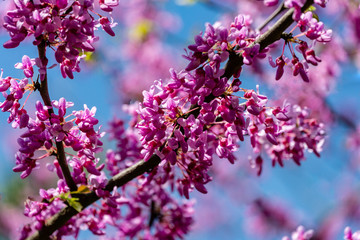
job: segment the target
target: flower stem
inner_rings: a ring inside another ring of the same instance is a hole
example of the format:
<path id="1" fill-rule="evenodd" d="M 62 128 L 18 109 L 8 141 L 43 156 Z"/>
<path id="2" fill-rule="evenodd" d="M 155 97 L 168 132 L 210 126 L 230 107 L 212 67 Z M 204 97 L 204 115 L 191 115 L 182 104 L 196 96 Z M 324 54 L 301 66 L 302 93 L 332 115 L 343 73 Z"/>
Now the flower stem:
<path id="1" fill-rule="evenodd" d="M 62 141 L 58 142 L 56 140 L 57 154 L 57 158 L 60 166 L 67 185 L 70 189 L 70 191 L 75 191 L 77 190 L 77 186 L 73 179 L 71 175 L 70 170 L 66 161 L 65 153 Z M 46 106 L 50 107 L 48 110 L 51 119 L 51 116 L 54 112 L 52 107 L 51 100 L 49 94 L 47 80 L 47 71 L 44 78 L 41 82 L 39 91 L 43 101 Z M 38 52 L 41 63 L 43 63 L 47 62 L 46 53 L 46 45 L 44 39 L 38 46 Z"/>

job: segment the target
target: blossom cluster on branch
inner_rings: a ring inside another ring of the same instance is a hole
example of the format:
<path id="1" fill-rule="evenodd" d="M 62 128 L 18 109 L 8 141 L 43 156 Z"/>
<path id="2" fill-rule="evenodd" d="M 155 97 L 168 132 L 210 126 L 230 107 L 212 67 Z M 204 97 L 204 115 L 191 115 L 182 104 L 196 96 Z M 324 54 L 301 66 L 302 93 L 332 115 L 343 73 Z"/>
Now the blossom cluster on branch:
<path id="1" fill-rule="evenodd" d="M 326 136 L 324 124 L 312 116 L 308 108 L 285 101 L 279 104 L 269 103 L 268 98 L 257 89 L 245 89 L 242 85 L 242 73 L 247 66 L 255 68 L 257 63 L 269 58 L 271 67 L 276 68 L 275 79 L 284 81 L 286 69 L 306 82 L 310 82 L 310 65 L 316 68 L 322 59 L 314 53 L 315 44 L 330 42 L 332 33 L 315 16 L 311 8 L 313 1 L 286 0 L 283 5 L 289 9 L 275 24 L 264 31 L 259 31 L 252 28 L 253 19 L 248 15 L 237 15 L 230 24 L 207 24 L 204 32 L 195 36 L 193 44 L 189 45 L 183 57 L 189 62 L 183 70 L 177 71 L 171 68 L 169 78 L 155 81 L 149 90 L 144 90 L 142 102 L 125 107 L 132 118 L 129 124 L 115 118 L 110 124 L 109 134 L 116 143 L 115 149 L 107 151 L 105 160 L 97 156 L 103 150 L 102 133 L 95 117 L 96 107 L 90 109 L 85 105 L 83 110 L 68 112 L 75 105 L 64 98 L 52 101 L 47 84 L 49 68 L 47 55 L 50 51 L 59 64 L 60 74 L 64 77 L 74 78 L 74 72 L 80 72 L 79 64 L 87 52 L 95 52 L 94 44 L 98 39 L 94 31 L 101 27 L 110 37 L 115 35 L 112 27 L 117 26 L 110 15 L 120 3 L 115 0 L 45 0 L 14 0 L 14 9 L 7 11 L 3 25 L 11 38 L 4 44 L 4 48 L 15 48 L 31 36 L 40 56 L 33 59 L 26 55 L 14 68 L 22 69 L 25 77 L 21 79 L 0 76 L 0 89 L 5 99 L 0 105 L 1 111 L 10 113 L 8 122 L 24 131 L 18 139 L 19 148 L 16 154 L 14 172 L 21 172 L 20 178 L 27 178 L 45 157 L 51 158 L 46 167 L 59 178 L 56 188 L 40 189 L 40 200 L 28 199 L 25 203 L 25 215 L 33 220 L 22 228 L 20 239 L 42 239 L 51 236 L 57 239 L 67 236 L 78 237 L 80 230 L 88 230 L 97 235 L 105 235 L 108 225 L 116 229 L 113 238 L 170 239 L 184 238 L 193 224 L 194 201 L 188 199 L 194 189 L 204 194 L 208 192 L 206 186 L 212 179 L 210 171 L 215 161 L 225 158 L 233 165 L 236 161 L 235 152 L 239 150 L 241 142 L 248 140 L 252 149 L 252 165 L 261 176 L 264 161 L 270 157 L 273 167 L 277 164 L 284 167 L 285 161 L 292 160 L 299 165 L 305 158 L 305 152 L 309 151 L 319 157 Z M 36 101 L 35 113 L 29 113 L 26 107 L 27 98 L 39 91 L 42 101 Z M 292 240 L 310 239 L 313 233 L 300 226 L 291 236 Z M 274 44 L 284 41 L 281 55 L 273 62 L 272 53 Z M 346 228 L 345 239 L 358 239 L 358 234 Z M 326 0 L 314 0 L 317 5 L 325 8 Z M 294 20 L 296 25 L 289 33 L 284 32 Z M 284 55 L 286 45 L 291 53 L 291 60 Z M 274 6 L 278 1 L 265 1 L 265 5 Z M 34 81 L 34 68 L 38 69 L 38 78 Z M 301 31 L 298 35 L 292 36 L 295 29 Z M 294 47 L 300 54 L 300 58 L 295 54 Z"/>

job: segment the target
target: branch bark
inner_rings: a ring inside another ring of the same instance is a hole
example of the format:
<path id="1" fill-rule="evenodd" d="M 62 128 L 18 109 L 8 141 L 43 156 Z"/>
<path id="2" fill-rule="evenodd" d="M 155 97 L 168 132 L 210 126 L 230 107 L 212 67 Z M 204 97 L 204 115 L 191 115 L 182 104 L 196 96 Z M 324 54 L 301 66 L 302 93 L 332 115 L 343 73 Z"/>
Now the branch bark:
<path id="1" fill-rule="evenodd" d="M 66 160 L 65 154 L 64 147 L 62 142 L 57 142 L 56 140 L 57 154 L 57 158 L 66 182 L 71 191 L 75 191 L 77 190 L 77 186 L 72 177 L 67 163 Z M 48 109 L 49 114 L 51 120 L 51 114 L 55 113 L 53 112 L 51 101 L 49 94 L 47 80 L 47 73 L 45 73 L 45 77 L 44 78 L 41 82 L 39 91 L 45 105 L 51 108 Z M 39 59 L 44 66 L 46 62 L 47 64 L 46 51 L 46 44 L 44 40 L 38 45 L 38 49 Z"/>
<path id="2" fill-rule="evenodd" d="M 140 161 L 132 166 L 124 170 L 109 180 L 108 184 L 106 185 L 105 190 L 112 191 L 115 186 L 120 187 L 137 177 L 145 173 L 150 171 L 159 165 L 161 161 L 160 157 L 155 154 L 147 161 Z M 66 222 L 78 213 L 75 209 L 70 206 L 68 206 L 46 221 L 42 229 L 36 232 L 28 238 L 28 240 L 43 239 L 49 239 L 49 236 L 58 229 L 66 224 Z M 281 38 L 281 35 L 293 22 L 292 16 L 294 11 L 293 9 L 289 9 L 275 24 L 258 39 L 256 40 L 254 44 L 260 44 L 260 49 L 263 50 L 263 49 Z M 239 70 L 243 64 L 243 59 L 241 55 L 230 53 L 229 61 L 228 61 L 225 67 L 225 72 L 223 76 L 229 78 Z M 93 191 L 92 193 L 82 195 L 79 201 L 83 209 L 100 199 Z M 313 0 L 307 0 L 301 11 L 304 11 L 313 4 Z"/>
<path id="3" fill-rule="evenodd" d="M 279 5 L 277 9 L 257 28 L 260 32 L 262 30 L 273 20 L 281 13 L 285 10 L 286 10 L 285 5 L 284 7 L 284 2 L 280 5 Z"/>
<path id="4" fill-rule="evenodd" d="M 266 47 L 273 43 L 281 38 L 281 34 L 293 23 L 292 14 L 293 16 L 294 10 L 290 9 L 267 31 L 259 37 L 255 43 L 261 44 L 260 45 L 260 50 L 262 50 Z M 306 10 L 313 4 L 313 0 L 307 0 L 301 10 L 303 12 Z"/>

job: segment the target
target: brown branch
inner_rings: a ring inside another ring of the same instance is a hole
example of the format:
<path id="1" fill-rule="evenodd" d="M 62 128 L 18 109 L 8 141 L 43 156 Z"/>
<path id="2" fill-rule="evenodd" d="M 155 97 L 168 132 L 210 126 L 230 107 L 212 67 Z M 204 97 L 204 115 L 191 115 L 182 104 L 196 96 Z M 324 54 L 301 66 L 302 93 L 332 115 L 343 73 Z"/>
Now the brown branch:
<path id="1" fill-rule="evenodd" d="M 132 166 L 124 170 L 109 180 L 108 184 L 106 185 L 105 190 L 112 191 L 115 186 L 120 187 L 137 177 L 140 176 L 146 172 L 152 171 L 161 161 L 160 157 L 155 154 L 147 161 L 140 161 Z M 28 238 L 28 240 L 43 239 L 49 239 L 49 236 L 58 229 L 66 224 L 66 222 L 78 213 L 75 209 L 70 206 L 68 206 L 46 221 L 42 229 L 38 231 Z M 260 44 L 260 49 L 263 49 L 281 38 L 281 34 L 293 23 L 292 17 L 294 10 L 290 9 L 266 32 L 254 43 Z M 243 64 L 243 57 L 231 51 L 229 59 L 225 67 L 225 72 L 223 76 L 229 78 L 239 70 Z M 86 194 L 79 194 L 75 197 L 80 197 L 79 201 L 83 209 L 99 199 L 99 197 L 93 192 Z M 307 9 L 313 2 L 313 0 L 308 0 L 302 10 Z M 208 97 L 207 101 L 211 101 L 212 97 Z M 191 113 L 196 115 L 196 110 Z"/>
<path id="2" fill-rule="evenodd" d="M 57 154 L 57 158 L 66 182 L 71 191 L 75 191 L 77 190 L 77 186 L 72 177 L 67 163 L 66 160 L 64 148 L 62 141 L 58 142 L 56 140 Z M 41 82 L 39 91 L 45 105 L 49 107 L 48 111 L 51 119 L 51 114 L 55 113 L 54 112 L 52 108 L 51 99 L 49 95 L 47 80 L 47 73 L 45 73 L 45 77 L 44 78 Z M 41 64 L 46 65 L 47 61 L 46 54 L 46 45 L 44 39 L 38 46 L 38 50 L 39 58 L 41 62 Z"/>
<path id="3" fill-rule="evenodd" d="M 267 25 L 273 20 L 281 13 L 286 9 L 284 5 L 284 3 L 280 4 L 282 5 L 279 5 L 277 9 L 262 23 L 264 24 L 262 24 L 256 29 L 260 31 L 264 29 L 266 26 Z"/>
<path id="4" fill-rule="evenodd" d="M 262 50 L 266 47 L 278 40 L 280 39 L 282 34 L 293 22 L 292 16 L 294 12 L 294 9 L 290 9 L 267 31 L 259 37 L 255 43 L 261 44 L 260 45 L 260 50 Z M 307 0 L 301 10 L 303 12 L 309 8 L 313 3 L 313 0 Z"/>

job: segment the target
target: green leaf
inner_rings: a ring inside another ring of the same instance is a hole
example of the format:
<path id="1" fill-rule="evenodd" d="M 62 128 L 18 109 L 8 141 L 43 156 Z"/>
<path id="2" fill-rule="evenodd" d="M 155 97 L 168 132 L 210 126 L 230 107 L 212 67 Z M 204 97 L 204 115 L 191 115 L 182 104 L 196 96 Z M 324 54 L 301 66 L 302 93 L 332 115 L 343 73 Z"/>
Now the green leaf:
<path id="1" fill-rule="evenodd" d="M 95 61 L 94 55 L 93 52 L 85 52 L 85 56 L 84 60 L 87 62 L 91 62 Z"/>
<path id="2" fill-rule="evenodd" d="M 70 195 L 70 192 L 66 192 L 63 197 L 66 199 L 68 199 Z"/>
<path id="3" fill-rule="evenodd" d="M 319 16 L 315 13 L 313 11 L 313 18 L 315 18 L 319 23 L 320 19 L 319 21 Z"/>
<path id="4" fill-rule="evenodd" d="M 79 194 L 84 193 L 82 194 L 91 193 L 90 189 L 85 185 L 82 185 L 78 187 L 77 191 L 72 191 L 71 194 Z"/>
<path id="5" fill-rule="evenodd" d="M 316 6 L 315 8 L 313 5 L 309 6 L 305 11 L 306 12 L 310 11 L 313 12 L 316 10 Z"/>
<path id="6" fill-rule="evenodd" d="M 73 207 L 76 211 L 81 212 L 83 207 L 82 206 L 80 202 L 79 204 L 78 198 L 71 198 L 67 200 L 67 201 L 71 207 Z"/>

